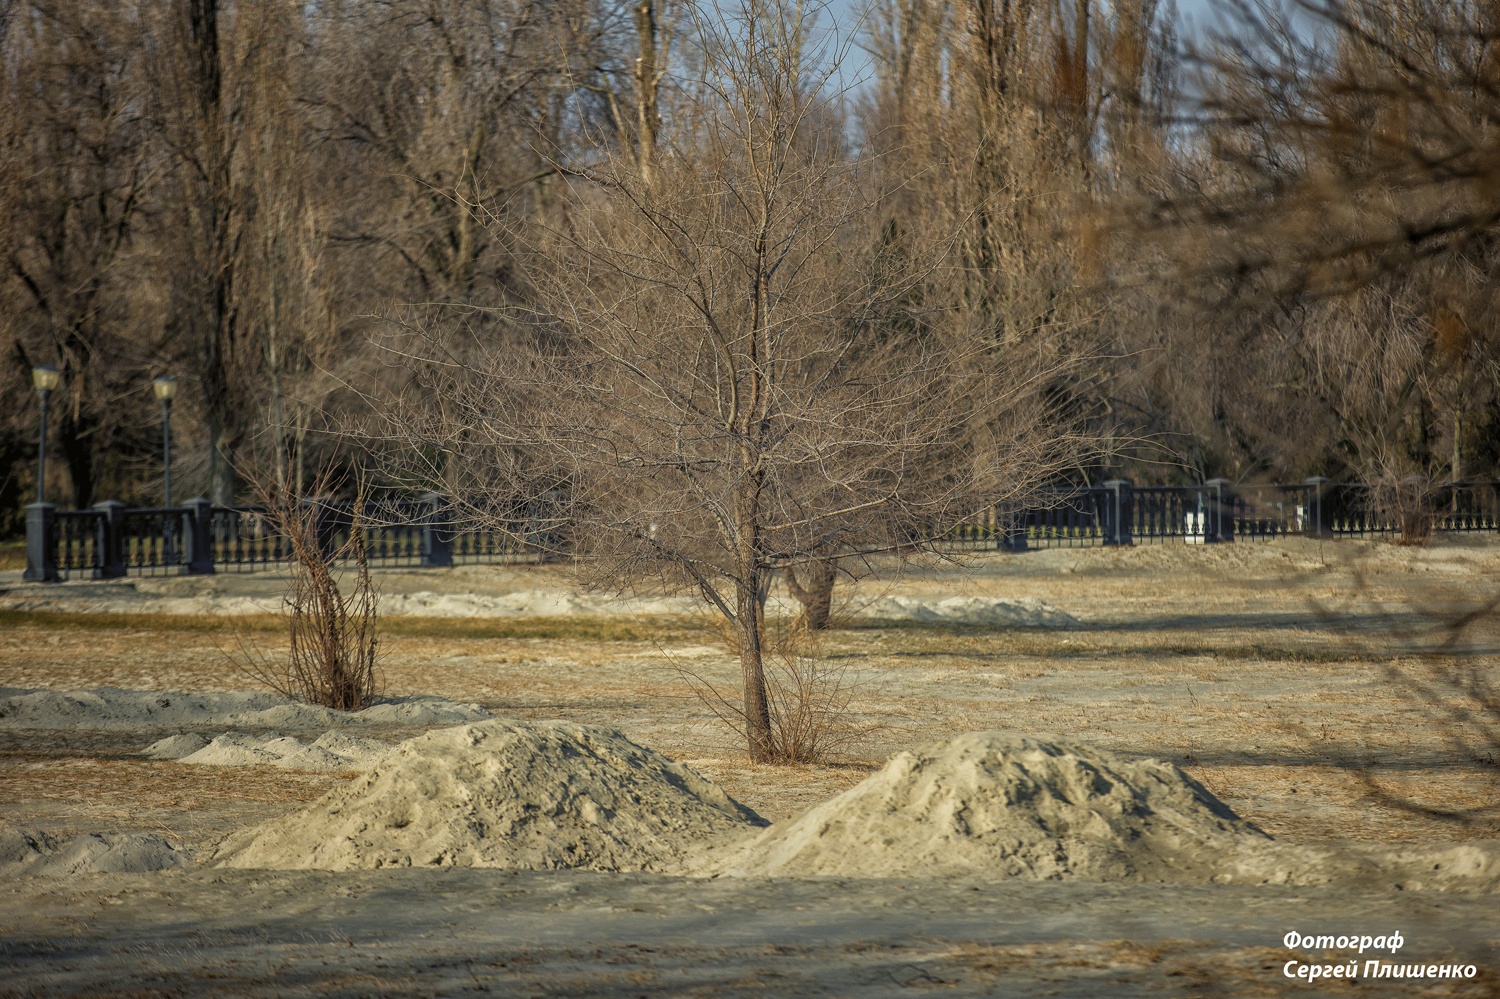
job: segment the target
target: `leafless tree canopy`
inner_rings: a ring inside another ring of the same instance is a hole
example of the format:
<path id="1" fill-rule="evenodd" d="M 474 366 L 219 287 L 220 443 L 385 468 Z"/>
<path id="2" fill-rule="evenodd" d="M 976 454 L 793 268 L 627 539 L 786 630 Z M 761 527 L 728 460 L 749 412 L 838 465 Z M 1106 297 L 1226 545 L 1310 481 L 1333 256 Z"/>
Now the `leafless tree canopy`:
<path id="1" fill-rule="evenodd" d="M 1019 381 L 1049 368 L 1051 400 L 1087 424 L 1113 461 L 1073 470 L 1075 478 L 1125 473 L 1146 481 L 1206 476 L 1466 479 L 1494 475 L 1497 457 L 1493 267 L 1497 13 L 1487 0 L 1302 0 L 1293 19 L 1269 6 L 1222 0 L 1223 30 L 1184 53 L 1172 5 L 1153 0 L 875 0 L 833 41 L 834 16 L 804 4 L 803 71 L 795 160 L 777 179 L 783 209 L 805 196 L 819 201 L 780 277 L 783 314 L 814 284 L 845 274 L 820 307 L 825 318 L 847 312 L 856 274 L 871 290 L 863 317 L 819 327 L 917 325 L 957 338 L 966 330 L 1030 352 Z M 543 337 L 575 261 L 668 213 L 685 217 L 679 242 L 735 220 L 705 199 L 703 179 L 727 167 L 753 179 L 744 141 L 708 107 L 762 68 L 746 33 L 704 45 L 704 24 L 738 12 L 688 0 L 378 0 L 370 3 L 215 0 L 5 0 L 0 12 L 0 325 L 8 406 L 0 439 L 0 501 L 12 526 L 32 475 L 35 409 L 25 373 L 35 363 L 61 366 L 51 495 L 83 506 L 106 497 L 145 501 L 159 488 L 150 375 L 180 375 L 178 477 L 191 492 L 232 499 L 238 469 L 290 483 L 352 447 L 336 431 L 375 393 L 410 375 L 371 342 L 378 315 L 465 326 L 486 342 Z M 709 240 L 691 261 L 666 259 L 660 234 L 641 245 L 645 266 L 690 270 L 744 249 Z M 842 95 L 817 80 L 850 44 L 869 78 Z M 625 211 L 614 172 L 633 178 L 640 204 Z M 636 302 L 637 317 L 670 297 L 661 286 Z M 744 10 L 770 39 L 771 7 Z"/>
<path id="2" fill-rule="evenodd" d="M 1061 374 L 1053 357 L 1011 337 L 964 297 L 958 233 L 912 230 L 893 215 L 892 191 L 878 164 L 851 159 L 804 14 L 792 5 L 752 3 L 731 11 L 696 12 L 689 25 L 700 74 L 679 102 L 669 147 L 649 156 L 602 146 L 570 179 L 558 218 L 492 222 L 531 279 L 527 305 L 502 312 L 516 329 L 498 338 L 464 327 L 402 339 L 394 352 L 416 357 L 417 397 L 400 424 L 429 430 L 401 442 L 408 453 L 440 455 L 448 478 L 475 476 L 460 494 L 513 495 L 549 488 L 559 497 L 558 521 L 577 526 L 569 547 L 598 580 L 623 585 L 648 577 L 694 589 L 738 629 L 752 756 L 772 757 L 762 659 L 766 595 L 777 570 L 924 545 L 957 518 L 1021 495 L 1066 466 L 1077 442 L 1044 390 Z M 419 423 L 420 398 L 447 399 L 441 418 Z"/>
<path id="3" fill-rule="evenodd" d="M 1135 396 L 1154 418 L 1200 450 L 1202 466 L 1235 474 L 1346 475 L 1392 485 L 1414 479 L 1431 484 L 1493 475 L 1496 465 L 1495 243 L 1496 50 L 1500 29 L 1493 3 L 1426 0 L 1301 0 L 1292 15 L 1239 3 L 1229 29 L 1198 53 L 1194 63 L 1202 104 L 1187 116 L 1189 137 L 1172 187 L 1123 202 L 1117 211 L 1132 232 L 1153 232 L 1156 250 L 1120 270 L 1145 278 L 1145 287 L 1180 286 L 1184 301 L 1146 342 L 1172 361 L 1136 376 Z"/>

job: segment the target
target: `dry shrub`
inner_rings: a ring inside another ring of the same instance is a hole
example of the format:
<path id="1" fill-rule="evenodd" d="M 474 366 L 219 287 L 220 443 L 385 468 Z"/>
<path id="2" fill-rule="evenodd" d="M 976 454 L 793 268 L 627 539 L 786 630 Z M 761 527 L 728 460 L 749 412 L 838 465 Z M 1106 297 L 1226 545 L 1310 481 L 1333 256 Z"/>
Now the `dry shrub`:
<path id="1" fill-rule="evenodd" d="M 241 654 L 236 665 L 244 672 L 287 697 L 336 710 L 353 711 L 369 707 L 378 692 L 378 593 L 369 572 L 366 530 L 361 514 L 363 495 L 354 501 L 346 541 L 334 547 L 320 537 L 320 504 L 316 501 L 268 505 L 268 516 L 275 528 L 287 538 L 291 551 L 290 575 L 282 612 L 290 643 L 284 657 L 273 653 L 239 635 Z M 340 584 L 346 580 L 350 583 L 346 594 Z"/>
<path id="2" fill-rule="evenodd" d="M 859 718 L 852 704 L 862 682 L 850 675 L 848 664 L 823 657 L 815 637 L 800 618 L 796 623 L 775 631 L 766 656 L 765 676 L 770 717 L 769 763 L 780 765 L 828 764 L 836 761 L 875 727 Z M 741 738 L 747 735 L 746 718 L 737 698 L 727 697 L 705 677 L 679 664 L 673 667 L 715 716 Z M 736 629 L 726 621 L 718 629 L 729 652 L 737 656 Z"/>
<path id="3" fill-rule="evenodd" d="M 852 706 L 856 685 L 849 676 L 846 664 L 815 656 L 779 653 L 771 658 L 767 672 L 767 683 L 772 725 L 772 743 L 777 762 L 788 764 L 828 763 L 869 732 L 870 726 L 858 721 Z"/>
<path id="4" fill-rule="evenodd" d="M 1430 541 L 1436 522 L 1436 500 L 1439 488 L 1431 478 L 1420 476 L 1408 476 L 1398 479 L 1392 476 L 1382 476 L 1370 486 L 1370 500 L 1371 512 L 1378 521 L 1389 521 L 1399 528 L 1398 543 L 1405 545 L 1424 545 Z"/>

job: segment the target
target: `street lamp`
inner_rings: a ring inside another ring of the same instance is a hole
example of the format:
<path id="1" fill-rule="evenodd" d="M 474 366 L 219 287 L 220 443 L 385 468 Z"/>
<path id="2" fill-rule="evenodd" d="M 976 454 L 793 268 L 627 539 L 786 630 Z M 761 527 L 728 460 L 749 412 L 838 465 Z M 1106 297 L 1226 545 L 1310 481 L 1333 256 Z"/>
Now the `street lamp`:
<path id="1" fill-rule="evenodd" d="M 177 386 L 175 377 L 163 377 L 154 378 L 153 387 L 155 397 L 162 403 L 163 423 L 164 491 L 164 508 L 171 508 L 170 429 L 171 409 Z"/>
<path id="2" fill-rule="evenodd" d="M 58 368 L 50 365 L 33 367 L 32 372 L 33 384 L 40 397 L 40 422 L 38 468 L 37 499 L 38 504 L 45 502 L 45 478 L 48 398 L 50 393 L 60 385 L 61 374 Z"/>

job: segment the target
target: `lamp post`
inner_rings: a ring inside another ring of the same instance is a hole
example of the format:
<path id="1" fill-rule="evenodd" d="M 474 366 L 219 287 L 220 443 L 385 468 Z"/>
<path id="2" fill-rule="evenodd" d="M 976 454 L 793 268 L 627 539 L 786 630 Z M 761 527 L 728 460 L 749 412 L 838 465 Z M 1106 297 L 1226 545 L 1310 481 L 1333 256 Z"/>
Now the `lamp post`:
<path id="1" fill-rule="evenodd" d="M 153 380 L 154 396 L 161 402 L 163 418 L 163 433 L 162 440 L 164 464 L 164 508 L 170 508 L 172 504 L 171 493 L 171 483 L 170 424 L 172 401 L 175 395 L 177 385 L 175 377 L 159 377 Z"/>
<path id="2" fill-rule="evenodd" d="M 45 503 L 45 480 L 48 400 L 51 392 L 57 388 L 60 382 L 61 374 L 58 368 L 50 365 L 33 367 L 32 372 L 33 384 L 40 397 L 40 420 L 38 466 L 37 503 Z"/>

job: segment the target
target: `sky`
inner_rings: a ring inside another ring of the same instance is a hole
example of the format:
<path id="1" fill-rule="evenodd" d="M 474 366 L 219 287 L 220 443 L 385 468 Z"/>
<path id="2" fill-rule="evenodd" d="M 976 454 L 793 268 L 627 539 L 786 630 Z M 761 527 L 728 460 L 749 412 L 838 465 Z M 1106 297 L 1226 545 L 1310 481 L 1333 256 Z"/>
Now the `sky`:
<path id="1" fill-rule="evenodd" d="M 1220 0 L 1176 0 L 1177 14 L 1179 22 L 1179 37 L 1186 41 L 1200 36 L 1217 22 L 1215 12 Z M 864 0 L 829 0 L 829 9 L 843 31 L 851 30 L 856 24 L 857 12 L 864 4 Z M 868 75 L 868 61 L 862 50 L 856 45 L 849 48 L 845 73 L 845 85 L 857 86 L 859 78 Z"/>

